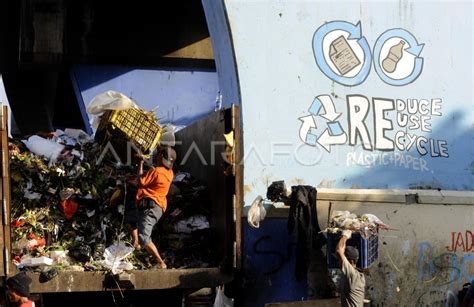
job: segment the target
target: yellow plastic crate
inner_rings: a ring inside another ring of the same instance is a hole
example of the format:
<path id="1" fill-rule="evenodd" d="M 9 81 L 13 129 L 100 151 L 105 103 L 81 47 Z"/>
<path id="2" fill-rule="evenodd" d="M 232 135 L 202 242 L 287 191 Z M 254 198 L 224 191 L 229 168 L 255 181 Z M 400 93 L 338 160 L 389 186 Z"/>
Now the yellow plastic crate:
<path id="1" fill-rule="evenodd" d="M 117 129 L 124 134 L 126 138 L 133 142 L 143 153 L 152 152 L 157 146 L 162 133 L 162 129 L 157 122 L 153 112 L 149 112 L 139 109 L 132 108 L 127 110 L 121 110 L 109 111 L 104 114 L 101 120 L 100 125 L 98 130 L 102 130 L 104 129 L 110 133 L 116 134 L 112 132 Z"/>

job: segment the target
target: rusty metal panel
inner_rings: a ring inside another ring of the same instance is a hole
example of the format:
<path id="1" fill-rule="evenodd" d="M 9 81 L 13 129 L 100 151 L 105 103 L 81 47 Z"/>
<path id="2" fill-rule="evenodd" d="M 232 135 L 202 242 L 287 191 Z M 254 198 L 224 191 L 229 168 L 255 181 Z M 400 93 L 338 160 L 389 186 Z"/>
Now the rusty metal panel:
<path id="1" fill-rule="evenodd" d="M 0 142 L 2 165 L 1 196 L 1 207 L 2 213 L 0 216 L 0 220 L 2 227 L 2 233 L 0 236 L 0 251 L 1 249 L 0 258 L 0 276 L 8 275 L 9 271 L 9 256 L 11 243 L 10 236 L 10 183 L 9 162 L 8 139 L 8 107 L 3 105 L 1 119 Z"/>
<path id="2" fill-rule="evenodd" d="M 232 127 L 234 131 L 234 136 L 235 146 L 234 150 L 235 172 L 235 199 L 234 203 L 235 219 L 235 240 L 236 244 L 235 248 L 236 256 L 235 254 L 236 260 L 235 267 L 240 270 L 241 267 L 242 252 L 241 249 L 241 238 L 242 232 L 241 223 L 242 219 L 243 185 L 243 176 L 244 166 L 242 158 L 243 157 L 242 150 L 242 139 L 241 128 L 240 111 L 239 107 L 233 104 L 232 109 Z"/>

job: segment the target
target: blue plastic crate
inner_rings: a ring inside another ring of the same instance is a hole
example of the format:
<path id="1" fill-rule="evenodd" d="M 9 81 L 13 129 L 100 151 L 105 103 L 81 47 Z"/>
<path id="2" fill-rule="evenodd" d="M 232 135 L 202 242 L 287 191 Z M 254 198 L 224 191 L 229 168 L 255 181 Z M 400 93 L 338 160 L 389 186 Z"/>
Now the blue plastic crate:
<path id="1" fill-rule="evenodd" d="M 365 238 L 359 233 L 354 232 L 351 237 L 346 243 L 347 246 L 352 246 L 358 249 L 359 253 L 359 259 L 356 267 L 363 269 L 368 268 L 372 264 L 378 259 L 378 234 L 373 234 L 366 238 Z M 336 247 L 340 239 L 342 234 L 340 233 L 327 233 L 327 254 L 328 268 L 340 268 L 340 263 L 338 258 L 336 254 Z"/>

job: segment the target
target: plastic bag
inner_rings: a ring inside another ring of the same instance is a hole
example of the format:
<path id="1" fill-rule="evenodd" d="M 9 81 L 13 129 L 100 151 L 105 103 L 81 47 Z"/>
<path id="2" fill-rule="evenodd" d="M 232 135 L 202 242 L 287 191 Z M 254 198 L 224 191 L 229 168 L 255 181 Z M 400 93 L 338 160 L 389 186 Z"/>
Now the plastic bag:
<path id="1" fill-rule="evenodd" d="M 213 307 L 233 307 L 234 305 L 233 299 L 227 297 L 224 293 L 224 287 L 216 287 L 216 296 Z"/>
<path id="2" fill-rule="evenodd" d="M 86 262 L 90 260 L 92 252 L 91 247 L 81 242 L 79 242 L 69 249 L 68 255 L 72 258 L 78 261 L 82 262 Z"/>
<path id="3" fill-rule="evenodd" d="M 55 162 L 61 153 L 64 148 L 64 146 L 60 144 L 50 140 L 48 140 L 36 135 L 34 135 L 27 139 L 29 140 L 23 140 L 23 142 L 31 152 L 37 155 L 43 156 L 47 158 L 53 162 Z"/>
<path id="4" fill-rule="evenodd" d="M 122 273 L 125 270 L 129 270 L 133 269 L 133 265 L 130 263 L 124 261 L 124 259 L 128 257 L 134 250 L 134 248 L 130 246 L 127 246 L 124 241 L 113 244 L 105 249 L 104 256 L 105 260 L 101 262 L 104 267 L 111 270 L 114 275 Z"/>
<path id="5" fill-rule="evenodd" d="M 170 124 L 167 124 L 163 126 L 163 129 L 162 134 L 159 141 L 162 146 L 171 146 L 171 147 L 175 146 L 175 126 L 174 126 Z"/>
<path id="6" fill-rule="evenodd" d="M 259 228 L 259 223 L 265 219 L 266 215 L 266 210 L 263 205 L 263 200 L 261 196 L 257 196 L 255 200 L 253 202 L 248 212 L 248 214 L 247 219 L 250 226 L 254 228 Z"/>
<path id="7" fill-rule="evenodd" d="M 84 131 L 80 129 L 77 129 L 67 128 L 61 133 L 65 136 L 69 137 L 73 139 L 78 143 L 82 145 L 92 140 L 92 138 Z"/>
<path id="8" fill-rule="evenodd" d="M 181 233 L 190 233 L 197 230 L 207 229 L 210 227 L 208 219 L 205 216 L 201 215 L 195 215 L 183 220 L 178 221 L 175 225 L 174 228 L 176 232 Z"/>
<path id="9" fill-rule="evenodd" d="M 66 218 L 66 219 L 71 220 L 78 209 L 78 204 L 75 200 L 71 199 L 60 200 L 60 206 Z"/>
<path id="10" fill-rule="evenodd" d="M 108 91 L 97 95 L 93 98 L 89 104 L 86 109 L 87 113 L 92 114 L 99 114 L 105 111 L 110 110 L 124 110 L 132 108 L 138 108 L 138 106 L 129 98 L 123 94 L 119 92 L 113 91 Z"/>

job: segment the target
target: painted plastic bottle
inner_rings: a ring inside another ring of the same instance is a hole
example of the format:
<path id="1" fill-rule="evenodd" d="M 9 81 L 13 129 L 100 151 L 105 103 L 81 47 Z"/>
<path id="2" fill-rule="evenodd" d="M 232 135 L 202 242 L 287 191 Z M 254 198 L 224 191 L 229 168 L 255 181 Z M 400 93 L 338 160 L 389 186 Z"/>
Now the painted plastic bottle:
<path id="1" fill-rule="evenodd" d="M 391 47 L 387 56 L 382 62 L 382 65 L 383 69 L 389 73 L 393 73 L 396 69 L 398 63 L 401 59 L 403 55 L 403 47 L 405 43 L 403 40 L 399 40 L 401 41 L 397 44 Z"/>

